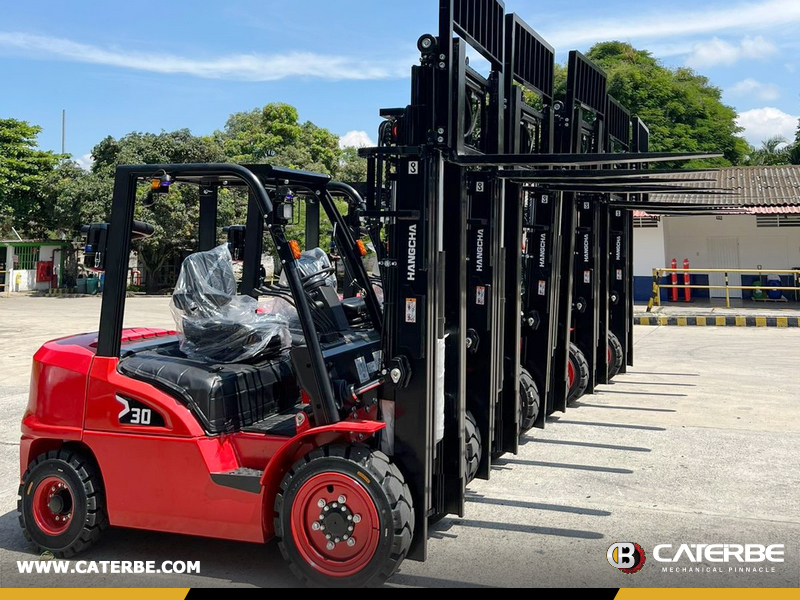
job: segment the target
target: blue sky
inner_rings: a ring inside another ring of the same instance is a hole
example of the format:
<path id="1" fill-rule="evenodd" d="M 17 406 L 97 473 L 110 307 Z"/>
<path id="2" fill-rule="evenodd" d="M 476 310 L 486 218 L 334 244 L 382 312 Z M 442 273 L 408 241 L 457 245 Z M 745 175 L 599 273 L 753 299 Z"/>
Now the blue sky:
<path id="1" fill-rule="evenodd" d="M 434 0 L 406 0 L 390 3 L 373 0 L 296 0 L 290 3 L 273 0 L 185 1 L 126 3 L 88 0 L 19 2 L 0 0 L 0 82 L 0 117 L 20 118 L 42 126 L 41 146 L 59 151 L 61 140 L 61 109 L 67 109 L 67 152 L 82 158 L 106 135 L 120 136 L 131 131 L 161 131 L 187 127 L 197 134 L 207 134 L 223 127 L 228 114 L 281 100 L 297 106 L 301 116 L 356 143 L 376 136 L 379 107 L 407 105 L 409 95 L 408 72 L 417 57 L 416 41 L 421 34 L 436 31 L 438 1 Z M 605 0 L 558 2 L 506 0 L 507 11 L 517 13 L 557 48 L 561 61 L 570 49 L 586 50 L 595 42 L 619 38 L 651 51 L 670 66 L 690 65 L 724 90 L 724 100 L 737 108 L 748 139 L 754 143 L 776 134 L 793 135 L 800 110 L 800 0 L 672 0 L 668 2 Z"/>

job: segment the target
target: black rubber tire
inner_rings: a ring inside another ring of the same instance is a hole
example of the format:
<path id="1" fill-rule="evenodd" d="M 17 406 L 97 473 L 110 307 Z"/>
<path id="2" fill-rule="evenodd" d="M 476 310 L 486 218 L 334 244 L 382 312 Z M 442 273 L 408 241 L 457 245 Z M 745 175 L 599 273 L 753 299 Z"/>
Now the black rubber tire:
<path id="1" fill-rule="evenodd" d="M 534 379 L 527 370 L 523 368 L 520 372 L 520 437 L 532 429 L 539 415 L 540 407 L 540 397 L 538 388 Z"/>
<path id="2" fill-rule="evenodd" d="M 465 441 L 466 451 L 465 455 L 466 465 L 466 481 L 467 485 L 475 479 L 479 469 L 482 452 L 482 443 L 481 434 L 476 421 L 470 410 L 465 412 Z"/>
<path id="3" fill-rule="evenodd" d="M 573 381 L 568 393 L 568 403 L 573 403 L 580 399 L 585 393 L 588 386 L 589 378 L 589 366 L 586 357 L 576 344 L 570 342 L 569 355 L 569 359 L 572 364 L 576 376 Z"/>
<path id="4" fill-rule="evenodd" d="M 393 575 L 404 559 L 410 547 L 415 527 L 415 517 L 412 495 L 403 475 L 385 454 L 365 446 L 331 445 L 314 450 L 295 463 L 283 479 L 273 507 L 277 515 L 274 521 L 275 534 L 281 553 L 289 563 L 291 569 L 302 582 L 311 587 L 371 587 L 380 586 Z M 365 489 L 375 504 L 383 533 L 381 541 L 370 563 L 355 575 L 341 578 L 330 578 L 319 572 L 302 558 L 291 535 L 291 505 L 301 486 L 312 477 L 327 472 L 332 472 L 348 476 Z"/>
<path id="5" fill-rule="evenodd" d="M 624 352 L 620 341 L 615 334 L 609 332 L 608 337 L 608 342 L 611 353 L 611 358 L 609 366 L 608 377 L 610 381 L 619 374 L 623 366 L 624 356 Z"/>
<path id="6" fill-rule="evenodd" d="M 83 453 L 67 449 L 59 449 L 40 455 L 30 463 L 22 479 L 18 494 L 18 504 L 19 522 L 26 538 L 38 554 L 48 550 L 58 559 L 68 558 L 87 549 L 98 541 L 103 531 L 108 528 L 108 521 L 103 484 L 100 472 L 93 459 Z M 33 499 L 37 484 L 51 476 L 56 476 L 63 479 L 69 486 L 72 492 L 72 501 L 71 524 L 61 535 L 53 536 L 41 530 L 37 525 L 33 516 Z"/>
<path id="7" fill-rule="evenodd" d="M 465 463 L 466 485 L 472 482 L 476 477 L 479 467 L 482 454 L 482 441 L 480 431 L 474 417 L 470 411 L 466 411 L 465 416 L 465 429 L 464 433 L 465 437 Z M 432 526 L 438 523 L 445 518 L 448 514 L 436 513 L 428 518 L 428 525 Z"/>

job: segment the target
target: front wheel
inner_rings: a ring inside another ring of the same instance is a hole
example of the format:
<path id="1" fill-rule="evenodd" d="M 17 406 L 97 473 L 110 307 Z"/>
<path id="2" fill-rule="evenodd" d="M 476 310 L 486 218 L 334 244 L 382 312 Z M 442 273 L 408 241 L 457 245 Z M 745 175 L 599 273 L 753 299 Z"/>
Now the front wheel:
<path id="1" fill-rule="evenodd" d="M 42 454 L 31 463 L 23 476 L 19 491 L 18 505 L 19 521 L 26 538 L 37 552 L 49 551 L 57 558 L 68 558 L 88 548 L 96 542 L 108 524 L 103 486 L 99 471 L 92 459 L 81 453 L 65 449 L 61 449 Z"/>
<path id="2" fill-rule="evenodd" d="M 540 405 L 540 395 L 535 381 L 530 373 L 525 369 L 521 369 L 520 374 L 520 406 L 519 410 L 520 434 L 521 437 L 531 429 L 532 429 L 539 415 Z"/>
<path id="3" fill-rule="evenodd" d="M 295 464 L 283 479 L 275 503 L 275 532 L 282 553 L 296 575 L 307 585 L 333 587 L 369 587 L 382 585 L 397 569 L 408 552 L 413 537 L 415 521 L 412 496 L 402 474 L 386 455 L 365 446 L 331 445 L 312 451 Z"/>
<path id="4" fill-rule="evenodd" d="M 589 366 L 586 357 L 576 344 L 570 342 L 569 353 L 568 375 L 569 379 L 568 403 L 574 403 L 584 395 L 588 386 L 589 380 Z"/>
<path id="5" fill-rule="evenodd" d="M 616 335 L 610 332 L 608 333 L 608 377 L 610 381 L 619 374 L 623 366 L 624 356 L 624 352 L 620 341 Z"/>

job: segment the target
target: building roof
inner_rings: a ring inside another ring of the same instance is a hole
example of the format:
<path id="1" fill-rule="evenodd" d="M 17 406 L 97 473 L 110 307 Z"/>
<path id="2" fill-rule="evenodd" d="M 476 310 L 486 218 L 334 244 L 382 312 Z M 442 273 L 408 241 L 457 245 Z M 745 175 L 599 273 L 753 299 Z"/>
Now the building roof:
<path id="1" fill-rule="evenodd" d="M 775 214 L 798 213 L 800 208 L 800 166 L 787 166 L 747 167 L 732 167 L 719 169 L 716 174 L 716 181 L 696 184 L 692 187 L 708 187 L 734 193 L 734 195 L 715 195 L 701 196 L 676 193 L 650 195 L 650 201 L 655 202 L 690 204 L 709 204 L 728 205 L 735 204 L 751 208 L 758 214 Z M 697 177 L 697 173 L 688 172 L 669 174 L 664 177 L 680 181 L 688 181 Z"/>

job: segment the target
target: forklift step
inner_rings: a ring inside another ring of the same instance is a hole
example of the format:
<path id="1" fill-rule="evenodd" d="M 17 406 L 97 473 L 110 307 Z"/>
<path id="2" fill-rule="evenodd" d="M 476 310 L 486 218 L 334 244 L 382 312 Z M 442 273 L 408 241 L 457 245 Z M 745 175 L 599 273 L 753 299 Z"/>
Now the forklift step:
<path id="1" fill-rule="evenodd" d="M 261 478 L 264 472 L 258 470 L 245 468 L 241 468 L 233 471 L 222 473 L 212 473 L 211 477 L 214 482 L 219 485 L 247 492 L 258 494 L 261 492 Z"/>
<path id="2" fill-rule="evenodd" d="M 295 418 L 298 413 L 305 411 L 306 405 L 300 403 L 290 409 L 274 414 L 243 429 L 243 431 L 248 432 L 261 433 L 288 437 L 292 437 L 296 434 Z"/>

